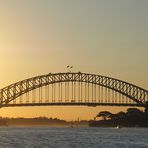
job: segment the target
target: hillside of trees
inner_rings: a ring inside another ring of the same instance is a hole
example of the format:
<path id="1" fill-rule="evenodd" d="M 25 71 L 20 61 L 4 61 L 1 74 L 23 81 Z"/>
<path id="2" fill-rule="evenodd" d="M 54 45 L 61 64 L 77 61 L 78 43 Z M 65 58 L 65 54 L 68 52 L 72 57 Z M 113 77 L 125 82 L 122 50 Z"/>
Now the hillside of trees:
<path id="1" fill-rule="evenodd" d="M 76 121 L 78 120 L 74 121 L 68 121 L 56 118 L 41 117 L 29 118 L 19 118 L 21 117 L 16 118 L 0 117 L 0 126 L 64 126 L 69 127 L 74 126 L 72 127 L 83 126 L 88 126 L 88 121 L 84 120 Z"/>
<path id="2" fill-rule="evenodd" d="M 62 120 L 55 118 L 40 117 L 32 118 L 6 118 L 8 117 L 4 118 L 1 117 L 0 120 L 0 126 L 18 126 L 16 125 L 21 126 L 34 125 L 38 126 L 36 125 L 65 125 L 68 123 L 64 120 Z"/>
<path id="3" fill-rule="evenodd" d="M 99 113 L 97 115 L 94 119 L 89 122 L 89 126 L 94 127 L 115 127 L 119 126 L 124 127 L 148 127 L 148 112 L 144 112 L 136 108 L 129 108 L 128 107 L 127 112 L 122 112 L 122 111 L 115 114 L 112 113 L 108 111 L 102 111 Z M 103 118 L 100 120 L 98 120 L 98 118 Z"/>

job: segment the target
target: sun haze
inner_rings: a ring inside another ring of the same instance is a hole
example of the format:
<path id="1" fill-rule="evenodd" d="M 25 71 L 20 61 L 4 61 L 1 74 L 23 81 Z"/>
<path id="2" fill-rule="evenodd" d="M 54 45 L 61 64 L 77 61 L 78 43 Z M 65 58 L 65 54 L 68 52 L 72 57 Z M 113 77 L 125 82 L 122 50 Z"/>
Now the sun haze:
<path id="1" fill-rule="evenodd" d="M 146 89 L 148 88 L 148 16 L 148 1 L 130 0 L 120 1 L 122 0 L 102 1 L 96 0 L 92 1 L 86 0 L 76 0 L 72 1 L 66 0 L 58 0 L 54 1 L 48 0 L 26 0 L 22 1 L 18 0 L 0 0 L 0 66 L 1 70 L 0 77 L 0 89 L 8 85 L 27 78 L 52 72 L 67 72 L 66 65 L 73 65 L 73 71 L 77 72 L 79 71 L 96 74 L 100 74 L 120 79 L 137 85 Z M 101 110 L 117 111 L 119 108 L 101 107 L 92 108 L 88 107 L 57 107 L 59 106 L 53 107 L 49 106 L 47 107 L 28 107 L 2 108 L 0 111 L 1 116 L 18 117 L 34 117 L 39 116 L 56 117 L 68 120 L 75 120 L 78 116 L 82 119 L 91 119 Z"/>

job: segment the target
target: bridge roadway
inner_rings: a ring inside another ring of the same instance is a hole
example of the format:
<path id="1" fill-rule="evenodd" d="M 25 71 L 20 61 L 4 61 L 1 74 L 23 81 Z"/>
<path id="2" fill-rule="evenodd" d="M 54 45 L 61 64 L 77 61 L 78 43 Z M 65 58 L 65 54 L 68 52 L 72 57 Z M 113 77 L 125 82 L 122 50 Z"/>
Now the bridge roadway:
<path id="1" fill-rule="evenodd" d="M 6 104 L 0 107 L 20 107 L 27 106 L 25 107 L 29 106 L 27 107 L 32 106 L 86 106 L 90 107 L 103 106 L 122 106 L 126 107 L 126 106 L 130 107 L 128 106 L 133 107 L 143 107 L 142 105 L 138 104 L 134 104 L 128 103 L 130 104 L 117 103 L 119 104 L 115 103 L 87 103 L 81 102 L 83 103 L 74 102 L 70 103 L 72 102 L 68 103 L 65 102 L 61 103 L 56 102 L 52 103 L 29 103 L 13 104 Z"/>

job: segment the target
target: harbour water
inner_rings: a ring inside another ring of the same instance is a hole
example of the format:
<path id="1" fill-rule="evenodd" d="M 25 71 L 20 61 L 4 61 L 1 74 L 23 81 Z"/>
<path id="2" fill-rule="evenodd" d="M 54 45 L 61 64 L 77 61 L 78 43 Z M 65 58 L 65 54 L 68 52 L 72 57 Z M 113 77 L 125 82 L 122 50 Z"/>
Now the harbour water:
<path id="1" fill-rule="evenodd" d="M 120 128 L 122 129 L 112 128 L 81 128 L 57 127 L 59 128 L 51 127 L 0 127 L 0 148 L 54 148 L 148 148 L 148 129 L 146 128 Z"/>

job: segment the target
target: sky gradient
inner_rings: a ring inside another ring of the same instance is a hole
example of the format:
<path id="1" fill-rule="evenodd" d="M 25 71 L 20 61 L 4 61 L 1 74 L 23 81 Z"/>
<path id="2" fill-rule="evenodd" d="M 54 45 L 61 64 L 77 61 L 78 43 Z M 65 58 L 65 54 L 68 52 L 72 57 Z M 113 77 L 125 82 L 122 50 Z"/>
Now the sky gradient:
<path id="1" fill-rule="evenodd" d="M 66 65 L 73 65 L 75 72 L 79 71 L 105 75 L 127 81 L 142 87 L 148 90 L 148 6 L 148 0 L 102 0 L 95 0 L 91 1 L 87 0 L 55 0 L 57 1 L 49 0 L 0 0 L 0 66 L 1 70 L 0 77 L 0 88 L 1 88 L 15 82 L 34 76 L 51 72 L 66 72 Z M 74 107 L 35 107 L 33 108 L 15 108 L 1 109 L 1 115 L 6 116 L 45 116 L 56 116 L 67 119 L 76 119 L 78 112 L 83 120 L 90 118 L 94 115 L 101 109 L 110 109 L 105 107 L 90 108 L 84 107 L 80 108 Z M 64 114 L 59 113 L 59 110 L 63 110 Z M 29 112 L 33 110 L 35 112 Z M 86 110 L 88 114 L 85 114 Z"/>

